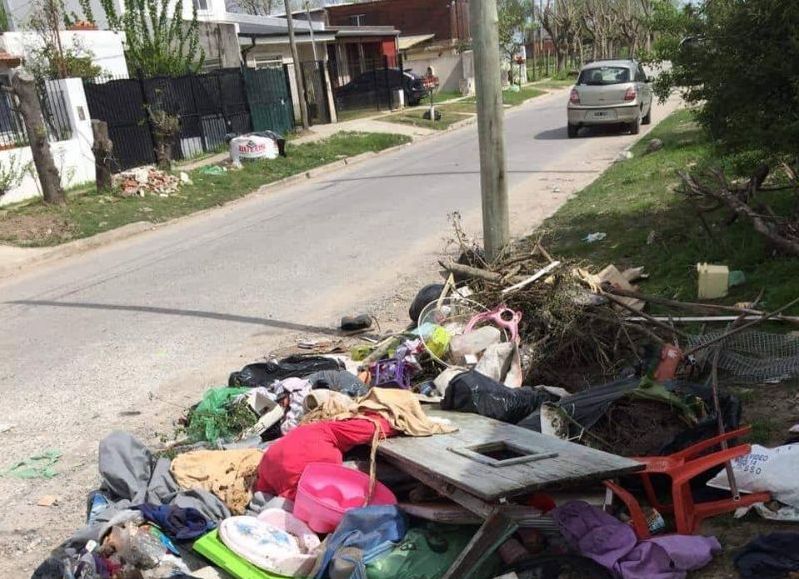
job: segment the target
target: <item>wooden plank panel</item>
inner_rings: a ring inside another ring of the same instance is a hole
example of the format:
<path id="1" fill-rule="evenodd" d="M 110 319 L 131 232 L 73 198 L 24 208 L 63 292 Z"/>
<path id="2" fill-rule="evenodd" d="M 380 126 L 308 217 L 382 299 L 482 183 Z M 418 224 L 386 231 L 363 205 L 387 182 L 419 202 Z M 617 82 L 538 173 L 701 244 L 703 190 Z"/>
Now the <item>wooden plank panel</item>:
<path id="1" fill-rule="evenodd" d="M 644 467 L 636 461 L 562 440 L 474 414 L 451 412 L 430 409 L 429 415 L 448 419 L 460 429 L 455 433 L 425 437 L 400 437 L 389 439 L 381 443 L 379 452 L 399 465 L 413 465 L 426 470 L 457 487 L 486 501 L 494 501 L 500 498 L 523 494 L 549 486 L 610 478 L 639 470 Z M 498 468 L 484 464 L 450 451 L 449 447 L 464 447 L 494 441 L 506 441 L 538 449 L 542 452 L 557 452 L 559 456 L 530 463 L 524 463 Z"/>

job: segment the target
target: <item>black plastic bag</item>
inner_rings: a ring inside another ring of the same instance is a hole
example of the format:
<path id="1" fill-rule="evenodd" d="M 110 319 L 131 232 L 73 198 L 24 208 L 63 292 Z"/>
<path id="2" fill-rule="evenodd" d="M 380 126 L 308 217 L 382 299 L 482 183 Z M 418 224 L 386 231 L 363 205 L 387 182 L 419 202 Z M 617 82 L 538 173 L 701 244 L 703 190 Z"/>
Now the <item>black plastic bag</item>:
<path id="1" fill-rule="evenodd" d="M 441 403 L 441 409 L 473 413 L 505 422 L 516 424 L 535 410 L 544 402 L 553 400 L 557 398 L 545 391 L 538 391 L 527 387 L 515 388 L 510 388 L 478 372 L 473 370 L 457 375 L 448 385 Z"/>
<path id="2" fill-rule="evenodd" d="M 444 284 L 430 284 L 423 287 L 417 294 L 410 306 L 409 311 L 409 316 L 414 325 L 418 324 L 420 315 L 425 307 L 429 304 L 437 300 L 444 288 Z"/>
<path id="3" fill-rule="evenodd" d="M 276 381 L 291 377 L 304 378 L 316 372 L 327 370 L 339 370 L 344 368 L 343 363 L 331 358 L 319 356 L 290 356 L 279 361 L 272 360 L 267 362 L 250 364 L 246 366 L 240 371 L 231 373 L 228 384 L 231 387 L 252 387 L 267 386 Z"/>
<path id="4" fill-rule="evenodd" d="M 327 389 L 345 394 L 354 398 L 365 395 L 369 390 L 369 386 L 364 383 L 355 375 L 345 370 L 324 370 L 310 375 L 306 378 L 311 384 L 313 389 Z"/>

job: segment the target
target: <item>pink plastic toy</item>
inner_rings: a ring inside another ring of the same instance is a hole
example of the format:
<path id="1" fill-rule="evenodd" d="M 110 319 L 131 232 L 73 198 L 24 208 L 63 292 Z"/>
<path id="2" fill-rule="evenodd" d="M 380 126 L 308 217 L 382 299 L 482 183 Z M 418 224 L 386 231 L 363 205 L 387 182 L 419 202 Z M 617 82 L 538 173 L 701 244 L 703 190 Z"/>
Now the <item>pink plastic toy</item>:
<path id="1" fill-rule="evenodd" d="M 339 465 L 326 463 L 312 463 L 305 468 L 299 482 L 293 513 L 299 519 L 307 523 L 312 530 L 319 533 L 328 533 L 334 531 L 348 509 L 365 507 L 369 486 L 369 476 L 359 471 Z M 369 505 L 397 504 L 396 496 L 383 484 L 377 481 Z"/>
<path id="2" fill-rule="evenodd" d="M 523 314 L 519 311 L 514 311 L 504 305 L 499 306 L 494 310 L 477 314 L 470 320 L 463 333 L 468 333 L 473 330 L 476 325 L 482 322 L 490 322 L 501 328 L 509 332 L 512 341 L 519 344 L 519 336 L 518 327 Z"/>

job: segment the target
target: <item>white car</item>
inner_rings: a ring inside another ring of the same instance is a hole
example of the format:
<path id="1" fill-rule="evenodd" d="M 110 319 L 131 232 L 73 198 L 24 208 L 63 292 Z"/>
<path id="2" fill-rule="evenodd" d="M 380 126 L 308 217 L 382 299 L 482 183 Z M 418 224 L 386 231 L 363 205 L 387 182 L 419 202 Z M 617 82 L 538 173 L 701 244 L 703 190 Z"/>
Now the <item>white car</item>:
<path id="1" fill-rule="evenodd" d="M 640 64 L 634 60 L 602 60 L 591 62 L 582 68 L 576 84 L 571 91 L 568 107 L 568 138 L 576 138 L 579 130 L 583 126 L 620 124 L 628 128 L 631 134 L 638 134 L 641 124 L 645 125 L 651 123 L 653 94 L 649 79 Z"/>

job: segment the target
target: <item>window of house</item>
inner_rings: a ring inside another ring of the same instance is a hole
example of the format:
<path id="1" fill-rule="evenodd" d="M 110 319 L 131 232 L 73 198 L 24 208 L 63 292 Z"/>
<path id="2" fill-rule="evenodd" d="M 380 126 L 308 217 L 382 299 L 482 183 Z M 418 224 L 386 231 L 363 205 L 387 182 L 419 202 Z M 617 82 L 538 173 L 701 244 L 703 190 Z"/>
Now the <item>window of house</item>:
<path id="1" fill-rule="evenodd" d="M 358 15 L 354 15 L 349 17 L 350 20 L 350 24 L 354 26 L 361 26 L 365 25 L 365 21 L 366 15 L 364 14 L 360 14 Z"/>
<path id="2" fill-rule="evenodd" d="M 218 58 L 207 58 L 203 61 L 202 72 L 209 72 L 218 69 L 222 68 L 221 64 L 221 60 Z"/>
<path id="3" fill-rule="evenodd" d="M 265 68 L 269 67 L 282 66 L 282 56 L 279 54 L 273 54 L 271 55 L 266 55 L 258 56 L 254 58 L 254 64 L 255 68 Z"/>
<path id="4" fill-rule="evenodd" d="M 209 8 L 208 4 L 208 0 L 193 0 L 194 5 L 198 11 L 208 11 Z"/>

